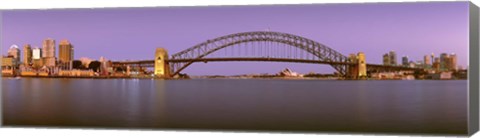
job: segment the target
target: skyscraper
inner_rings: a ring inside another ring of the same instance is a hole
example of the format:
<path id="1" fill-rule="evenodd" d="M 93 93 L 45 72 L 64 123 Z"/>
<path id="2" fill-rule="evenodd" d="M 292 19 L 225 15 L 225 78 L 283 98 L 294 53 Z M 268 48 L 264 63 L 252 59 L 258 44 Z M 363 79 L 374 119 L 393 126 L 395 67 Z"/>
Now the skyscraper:
<path id="1" fill-rule="evenodd" d="M 448 69 L 451 70 L 457 70 L 457 57 L 455 53 L 453 53 L 448 57 L 450 57 L 449 60 L 450 58 L 448 65 Z"/>
<path id="2" fill-rule="evenodd" d="M 434 61 L 432 65 L 433 68 L 438 71 L 441 69 L 440 64 L 440 60 L 441 62 L 440 58 L 436 57 L 435 59 L 434 57 Z"/>
<path id="3" fill-rule="evenodd" d="M 390 57 L 388 53 L 387 53 L 383 55 L 383 65 L 390 65 L 391 64 Z"/>
<path id="4" fill-rule="evenodd" d="M 24 47 L 24 55 L 23 62 L 25 66 L 29 66 L 32 65 L 32 49 L 30 45 L 29 44 L 25 44 Z"/>
<path id="5" fill-rule="evenodd" d="M 32 59 L 41 59 L 42 57 L 42 50 L 40 48 L 36 47 L 37 48 L 33 48 L 32 51 Z"/>
<path id="6" fill-rule="evenodd" d="M 44 65 L 47 66 L 51 67 L 55 66 L 56 61 L 55 56 L 55 40 L 49 38 L 43 41 L 42 55 L 44 60 Z"/>
<path id="7" fill-rule="evenodd" d="M 59 59 L 60 63 L 68 63 L 73 60 L 73 47 L 71 43 L 67 40 L 62 40 L 61 42 L 60 40 L 59 47 Z"/>
<path id="8" fill-rule="evenodd" d="M 409 61 L 408 56 L 403 56 L 402 59 L 402 65 L 406 67 L 410 66 L 409 65 Z"/>
<path id="9" fill-rule="evenodd" d="M 431 56 L 429 55 L 425 55 L 424 58 L 423 64 L 424 66 L 422 67 L 426 68 L 430 68 L 432 63 L 431 58 Z"/>
<path id="10" fill-rule="evenodd" d="M 432 51 L 431 56 L 431 65 L 433 65 L 435 57 L 434 53 Z"/>
<path id="11" fill-rule="evenodd" d="M 443 70 L 447 69 L 448 65 L 449 55 L 446 53 L 441 53 L 440 56 L 440 69 Z"/>
<path id="12" fill-rule="evenodd" d="M 430 55 L 425 55 L 424 58 L 424 64 L 427 65 L 431 65 L 432 64 L 431 57 Z"/>
<path id="13" fill-rule="evenodd" d="M 42 66 L 43 66 L 42 53 L 42 49 L 41 49 L 37 47 L 36 47 L 32 49 L 32 57 L 33 67 L 38 68 Z"/>
<path id="14" fill-rule="evenodd" d="M 9 48 L 8 52 L 8 56 L 9 56 L 13 57 L 16 63 L 19 63 L 20 59 L 20 50 L 17 45 L 13 45 Z"/>
<path id="15" fill-rule="evenodd" d="M 390 64 L 394 66 L 398 65 L 397 64 L 397 60 L 396 53 L 394 51 L 390 51 L 389 53 L 390 59 Z"/>

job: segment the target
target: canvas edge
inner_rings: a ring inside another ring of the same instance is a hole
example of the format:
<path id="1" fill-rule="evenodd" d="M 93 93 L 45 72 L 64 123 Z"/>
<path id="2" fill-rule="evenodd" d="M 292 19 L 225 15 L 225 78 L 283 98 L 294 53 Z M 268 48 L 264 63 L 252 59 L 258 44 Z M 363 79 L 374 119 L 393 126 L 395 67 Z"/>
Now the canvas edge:
<path id="1" fill-rule="evenodd" d="M 472 136 L 474 134 L 479 131 L 479 93 L 480 89 L 479 84 L 480 70 L 479 68 L 480 62 L 479 27 L 479 8 L 475 4 L 470 1 L 469 4 L 469 52 L 468 81 L 468 135 Z M 219 5 L 211 6 L 208 5 L 204 6 L 168 6 L 146 7 L 115 7 L 93 8 L 96 9 L 107 9 L 130 8 L 148 8 L 171 7 L 179 8 L 188 7 L 203 7 L 238 6 L 253 6 L 251 5 Z M 40 9 L 0 9 L 0 47 L 2 46 L 3 38 L 3 34 L 1 30 L 3 30 L 3 15 L 2 11 L 11 11 L 38 10 Z M 3 94 L 0 94 L 0 127 L 6 127 L 3 123 L 3 104 L 2 100 Z M 358 133 L 357 136 L 366 135 L 370 135 L 383 134 L 381 133 Z M 259 5 L 252 5 L 255 6 L 277 6 L 283 4 L 261 4 Z M 47 10 L 62 10 L 81 9 L 85 8 L 73 8 L 57 9 L 53 8 Z M 335 134 L 336 133 L 322 132 L 316 132 L 316 134 Z M 185 131 L 189 132 L 192 130 L 184 129 L 180 129 L 178 130 L 174 129 L 174 131 Z M 403 134 L 407 136 L 411 133 L 400 133 L 398 134 L 392 134 L 401 136 Z M 396 3 L 394 2 L 374 2 L 374 4 L 383 3 Z M 373 4 L 371 3 L 345 3 L 348 4 Z M 287 6 L 294 5 L 309 5 L 307 4 L 286 4 Z M 337 133 L 337 135 L 347 134 L 357 134 L 355 133 L 350 133 Z M 0 78 L 0 89 L 4 86 L 1 84 L 2 80 Z M 57 128 L 53 127 L 54 129 L 69 128 L 67 127 L 61 127 Z M 331 3 L 313 3 L 316 4 L 331 4 Z M 48 127 L 32 127 L 35 128 L 50 128 Z M 435 1 L 423 1 L 426 2 L 430 2 L 435 3 Z M 283 131 L 282 133 L 287 133 L 290 131 Z M 3 53 L 3 49 L 0 49 L 0 52 Z M 233 132 L 243 132 L 241 131 L 230 131 Z M 25 128 L 25 126 L 22 126 L 18 128 Z M 93 130 L 97 130 L 99 128 L 93 128 Z M 219 132 L 224 132 L 224 130 L 220 130 Z M 123 130 L 121 129 L 112 129 L 115 130 Z M 272 132 L 270 131 L 261 131 L 264 132 Z M 404 2 L 396 2 L 399 3 L 406 3 Z M 243 131 L 246 132 L 253 132 L 251 131 Z M 337 5 L 339 3 L 332 3 Z M 140 129 L 143 130 L 149 130 L 147 129 Z M 106 130 L 112 130 L 111 128 Z M 158 131 L 157 129 L 152 131 Z M 131 129 L 125 129 L 128 130 L 133 130 Z M 163 129 L 158 130 L 162 131 Z"/>
<path id="2" fill-rule="evenodd" d="M 480 51 L 479 46 L 479 8 L 475 4 L 470 1 L 469 4 L 469 56 L 468 79 L 468 109 L 468 135 L 473 135 L 478 131 L 479 127 L 479 76 L 480 78 L 479 71 L 479 63 L 480 58 L 479 55 Z"/>
<path id="3" fill-rule="evenodd" d="M 1 107 L 0 112 L 0 127 L 3 127 L 4 126 L 3 121 L 3 107 L 4 109 L 3 102 L 3 89 L 1 90 L 0 91 L 0 109 Z M 2 44 L 3 42 L 3 10 L 0 10 L 0 47 L 4 47 L 3 46 Z M 0 90 L 3 86 L 2 79 L 0 79 Z M 3 50 L 0 48 L 0 53 L 3 53 Z M 2 64 L 2 62 L 0 59 L 0 64 Z M 2 77 L 2 74 L 0 74 L 0 77 Z"/>

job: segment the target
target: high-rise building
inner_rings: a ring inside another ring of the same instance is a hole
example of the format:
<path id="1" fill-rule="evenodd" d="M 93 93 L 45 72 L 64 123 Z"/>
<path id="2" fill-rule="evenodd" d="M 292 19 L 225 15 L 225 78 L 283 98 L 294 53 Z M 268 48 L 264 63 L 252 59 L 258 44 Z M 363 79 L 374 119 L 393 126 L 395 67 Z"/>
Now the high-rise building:
<path id="1" fill-rule="evenodd" d="M 432 64 L 431 57 L 430 55 L 425 55 L 424 58 L 424 63 L 422 64 L 427 65 L 431 65 Z"/>
<path id="2" fill-rule="evenodd" d="M 60 63 L 68 63 L 73 60 L 73 47 L 71 43 L 67 40 L 62 40 L 61 42 L 60 40 L 59 47 L 59 59 Z"/>
<path id="3" fill-rule="evenodd" d="M 41 59 L 42 57 L 42 50 L 40 48 L 36 47 L 37 48 L 33 48 L 32 51 L 32 59 Z"/>
<path id="4" fill-rule="evenodd" d="M 1 61 L 2 60 L 1 62 L 2 74 L 7 73 L 2 71 L 7 70 L 9 70 L 9 74 L 13 75 L 14 74 L 13 70 L 17 69 L 17 67 L 18 63 L 17 63 L 15 58 L 12 56 L 2 56 L 1 59 L 2 57 Z"/>
<path id="5" fill-rule="evenodd" d="M 29 66 L 32 65 L 32 49 L 30 45 L 29 44 L 25 44 L 24 46 L 24 50 L 22 51 L 24 51 L 23 62 L 25 66 Z"/>
<path id="6" fill-rule="evenodd" d="M 431 65 L 433 65 L 435 57 L 434 53 L 432 51 L 431 56 Z"/>
<path id="7" fill-rule="evenodd" d="M 457 70 L 457 57 L 455 53 L 453 53 L 448 57 L 450 57 L 449 60 L 448 66 L 448 70 Z"/>
<path id="8" fill-rule="evenodd" d="M 391 64 L 390 57 L 388 53 L 387 53 L 383 55 L 383 65 L 390 65 Z"/>
<path id="9" fill-rule="evenodd" d="M 32 67 L 37 68 L 41 68 L 44 64 L 42 59 L 33 59 L 32 62 L 32 64 L 33 62 Z"/>
<path id="10" fill-rule="evenodd" d="M 100 69 L 100 74 L 103 75 L 108 75 L 109 71 L 109 67 L 110 67 L 108 63 L 108 59 L 102 56 L 101 56 L 99 60 L 101 64 Z"/>
<path id="11" fill-rule="evenodd" d="M 409 61 L 408 56 L 403 56 L 402 59 L 402 64 L 404 67 L 408 67 L 409 65 Z"/>
<path id="12" fill-rule="evenodd" d="M 431 57 L 431 55 L 425 55 L 424 58 L 423 63 L 423 67 L 426 68 L 430 68 L 432 64 Z"/>
<path id="13" fill-rule="evenodd" d="M 440 62 L 441 64 L 441 59 L 437 57 L 435 58 L 434 59 L 434 64 L 433 62 L 432 66 L 435 70 L 439 71 L 441 69 L 440 65 L 441 67 Z"/>
<path id="14" fill-rule="evenodd" d="M 447 69 L 448 65 L 449 55 L 446 53 L 441 53 L 440 58 L 440 69 L 443 70 Z"/>
<path id="15" fill-rule="evenodd" d="M 32 49 L 32 59 L 33 67 L 38 68 L 42 67 L 43 66 L 42 53 L 42 49 L 41 49 L 37 47 L 36 47 Z"/>
<path id="16" fill-rule="evenodd" d="M 14 59 L 16 63 L 19 63 L 20 59 L 20 52 L 21 52 L 17 45 L 13 45 L 9 48 L 8 52 L 8 56 L 9 56 L 13 57 L 13 61 Z"/>
<path id="17" fill-rule="evenodd" d="M 396 66 L 397 64 L 397 59 L 395 51 L 391 51 L 389 52 L 390 60 L 390 65 Z"/>
<path id="18" fill-rule="evenodd" d="M 55 40 L 49 38 L 43 41 L 42 55 L 44 60 L 44 65 L 47 66 L 51 67 L 55 66 L 56 62 L 55 53 Z"/>

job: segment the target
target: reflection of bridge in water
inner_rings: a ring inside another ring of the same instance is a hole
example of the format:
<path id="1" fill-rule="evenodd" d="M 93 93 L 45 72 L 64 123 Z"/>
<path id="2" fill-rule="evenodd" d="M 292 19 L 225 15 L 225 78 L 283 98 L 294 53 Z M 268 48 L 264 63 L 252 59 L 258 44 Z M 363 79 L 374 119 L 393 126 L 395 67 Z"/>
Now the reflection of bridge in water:
<path id="1" fill-rule="evenodd" d="M 292 62 L 297 63 L 326 64 L 332 66 L 340 75 L 349 78 L 359 78 L 366 77 L 368 72 L 393 71 L 422 71 L 422 68 L 414 68 L 398 66 L 390 66 L 366 63 L 365 56 L 362 52 L 346 56 L 320 43 L 303 37 L 285 33 L 259 31 L 261 32 L 248 32 L 232 34 L 205 41 L 192 47 L 169 56 L 166 50 L 162 48 L 157 49 L 155 55 L 155 59 L 151 60 L 129 61 L 117 61 L 112 63 L 116 66 L 155 67 L 155 75 L 162 77 L 171 77 L 177 75 L 190 65 L 196 62 L 220 62 L 243 61 L 276 62 Z"/>

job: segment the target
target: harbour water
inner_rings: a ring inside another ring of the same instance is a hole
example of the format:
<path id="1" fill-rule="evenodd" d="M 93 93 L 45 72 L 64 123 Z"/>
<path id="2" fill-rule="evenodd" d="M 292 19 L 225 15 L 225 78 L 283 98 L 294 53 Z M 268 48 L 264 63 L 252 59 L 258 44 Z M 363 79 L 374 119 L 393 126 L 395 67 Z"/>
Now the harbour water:
<path id="1" fill-rule="evenodd" d="M 202 79 L 180 80 L 120 79 L 72 79 L 50 78 L 24 78 L 18 79 L 2 78 L 2 99 L 3 123 L 7 126 L 118 128 L 165 129 L 189 129 L 202 130 L 206 129 L 225 130 L 293 131 L 310 132 L 344 132 L 361 133 L 365 132 L 388 133 L 462 134 L 467 134 L 467 80 L 457 80 L 440 81 L 432 80 L 398 81 L 347 81 L 325 80 L 291 80 L 269 79 Z"/>

